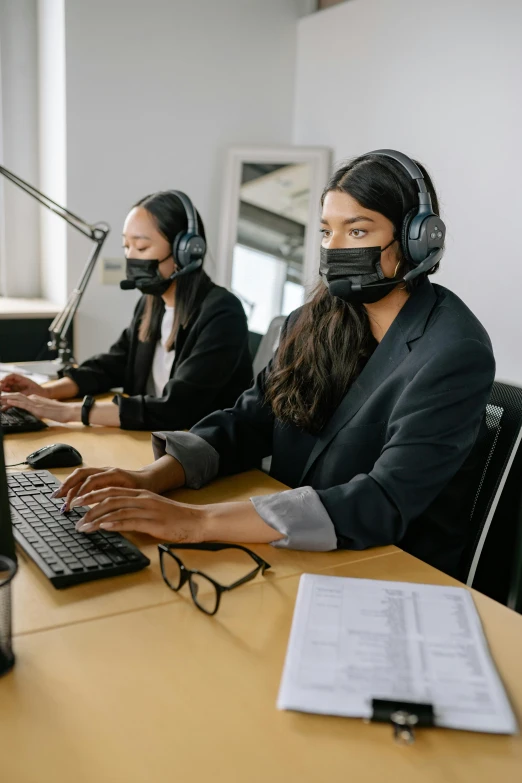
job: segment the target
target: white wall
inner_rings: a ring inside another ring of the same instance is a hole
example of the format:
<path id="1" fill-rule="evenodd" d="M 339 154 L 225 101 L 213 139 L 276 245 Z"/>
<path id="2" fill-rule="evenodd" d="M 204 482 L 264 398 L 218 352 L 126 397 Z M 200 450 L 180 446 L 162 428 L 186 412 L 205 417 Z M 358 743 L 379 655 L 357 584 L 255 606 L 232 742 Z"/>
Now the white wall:
<path id="1" fill-rule="evenodd" d="M 2 136 L 0 159 L 4 166 L 31 183 L 38 184 L 37 48 L 36 0 L 0 0 L 0 61 L 1 81 L 0 85 Z M 33 199 L 1 176 L 0 189 L 4 205 L 1 243 L 2 257 L 1 294 L 9 296 L 38 296 L 40 289 L 39 236 L 39 207 Z"/>
<path id="2" fill-rule="evenodd" d="M 67 162 L 67 206 L 90 222 L 105 220 L 113 227 L 103 253 L 110 257 L 121 255 L 121 227 L 129 206 L 142 196 L 159 189 L 174 188 L 185 190 L 190 194 L 205 220 L 211 250 L 216 247 L 224 153 L 228 146 L 238 144 L 283 144 L 291 141 L 294 80 L 296 22 L 302 7 L 294 0 L 152 0 L 66 0 L 65 15 Z M 79 359 L 107 347 L 129 320 L 136 296 L 112 286 L 102 286 L 95 271 L 76 322 L 76 346 Z M 68 231 L 68 286 L 72 285 L 86 258 L 89 241 Z"/>
<path id="3" fill-rule="evenodd" d="M 424 162 L 433 175 L 442 203 L 442 213 L 448 228 L 447 248 L 441 272 L 433 279 L 453 289 L 475 312 L 491 334 L 497 360 L 497 377 L 522 383 L 522 242 L 519 230 L 522 219 L 522 2 L 516 0 L 364 0 L 353 0 L 299 21 L 294 128 L 294 143 L 331 145 L 336 161 L 383 147 L 398 149 Z"/>
<path id="4" fill-rule="evenodd" d="M 65 23 L 64 0 L 38 0 L 38 62 L 39 156 L 40 164 L 39 189 L 61 206 L 67 206 L 67 193 L 66 84 L 65 43 Z M 41 295 L 59 306 L 64 304 L 68 293 L 76 281 L 71 281 L 67 267 L 67 234 L 68 228 L 64 220 L 45 208 L 41 208 L 40 223 L 41 245 Z"/>

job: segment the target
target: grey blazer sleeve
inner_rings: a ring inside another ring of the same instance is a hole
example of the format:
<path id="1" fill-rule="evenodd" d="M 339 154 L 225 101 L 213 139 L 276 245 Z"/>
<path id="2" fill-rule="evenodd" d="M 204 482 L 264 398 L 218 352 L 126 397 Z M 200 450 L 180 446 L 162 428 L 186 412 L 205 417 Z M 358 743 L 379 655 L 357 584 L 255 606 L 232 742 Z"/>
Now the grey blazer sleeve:
<path id="1" fill-rule="evenodd" d="M 217 476 L 219 469 L 219 455 L 213 447 L 200 437 L 189 432 L 181 431 L 173 432 L 157 432 L 152 434 L 152 443 L 155 460 L 168 453 L 180 462 L 184 470 L 186 479 L 185 486 L 194 489 L 198 489 L 211 481 Z"/>

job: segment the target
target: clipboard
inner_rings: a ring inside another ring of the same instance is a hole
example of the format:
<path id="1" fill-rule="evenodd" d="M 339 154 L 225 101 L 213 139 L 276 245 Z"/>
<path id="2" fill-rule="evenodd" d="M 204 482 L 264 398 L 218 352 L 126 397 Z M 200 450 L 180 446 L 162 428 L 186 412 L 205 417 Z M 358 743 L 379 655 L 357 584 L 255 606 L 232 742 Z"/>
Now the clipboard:
<path id="1" fill-rule="evenodd" d="M 464 588 L 304 574 L 300 580 L 289 641 L 277 703 L 279 709 L 361 718 L 367 722 L 390 722 L 396 741 L 411 744 L 416 728 L 437 726 L 461 730 L 508 734 L 518 733 L 518 726 L 503 685 L 494 665 L 471 593 Z"/>

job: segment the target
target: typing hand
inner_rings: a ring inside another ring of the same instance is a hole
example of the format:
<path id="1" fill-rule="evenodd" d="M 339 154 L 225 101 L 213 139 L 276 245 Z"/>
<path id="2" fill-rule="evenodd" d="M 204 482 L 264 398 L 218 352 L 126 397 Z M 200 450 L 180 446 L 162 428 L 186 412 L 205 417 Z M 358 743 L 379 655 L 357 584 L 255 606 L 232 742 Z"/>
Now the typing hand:
<path id="1" fill-rule="evenodd" d="M 48 390 L 22 374 L 11 373 L 1 380 L 0 381 L 0 392 L 17 392 L 26 395 L 36 394 L 42 397 L 48 397 Z"/>
<path id="2" fill-rule="evenodd" d="M 29 412 L 39 418 L 45 418 L 62 423 L 81 420 L 81 403 L 66 403 L 53 400 L 43 396 L 33 394 L 27 395 L 20 392 L 8 392 L 0 394 L 0 403 L 2 410 L 6 410 L 11 407 L 15 407 L 23 409 Z"/>
<path id="3" fill-rule="evenodd" d="M 125 470 L 114 468 L 105 467 L 103 468 L 80 468 L 75 470 L 54 493 L 54 497 L 65 497 L 65 502 L 63 508 L 64 512 L 69 510 L 74 499 L 107 487 L 119 487 L 133 489 L 146 489 L 146 481 L 142 472 Z"/>
<path id="4" fill-rule="evenodd" d="M 204 540 L 206 513 L 206 507 L 179 503 L 143 489 L 128 489 L 117 487 L 110 487 L 106 489 L 94 491 L 78 497 L 71 503 L 71 507 L 90 505 L 94 505 L 78 523 L 77 527 L 79 531 L 89 533 L 101 529 L 121 532 L 130 531 L 145 533 L 164 541 L 197 543 Z"/>

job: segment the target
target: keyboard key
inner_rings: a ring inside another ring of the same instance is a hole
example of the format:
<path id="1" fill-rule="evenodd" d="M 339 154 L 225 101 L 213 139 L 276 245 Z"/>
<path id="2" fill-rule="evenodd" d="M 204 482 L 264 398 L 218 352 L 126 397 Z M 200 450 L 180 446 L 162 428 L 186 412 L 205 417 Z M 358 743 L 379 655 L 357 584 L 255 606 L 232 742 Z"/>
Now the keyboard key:
<path id="1" fill-rule="evenodd" d="M 99 565 L 104 566 L 109 566 L 113 563 L 112 562 L 109 557 L 103 554 L 98 554 L 100 555 L 94 554 L 94 558 Z"/>
<path id="2" fill-rule="evenodd" d="M 120 554 L 109 552 L 109 556 L 113 563 L 118 564 L 122 564 L 126 562 L 125 558 Z"/>
<path id="3" fill-rule="evenodd" d="M 92 558 L 82 558 L 82 565 L 90 570 L 99 568 L 98 567 L 98 565 L 95 559 L 91 557 Z"/>
<path id="4" fill-rule="evenodd" d="M 35 490 L 31 493 L 33 496 L 33 500 L 35 500 L 40 503 L 45 503 L 46 501 L 46 496 L 42 494 L 36 490 Z"/>

